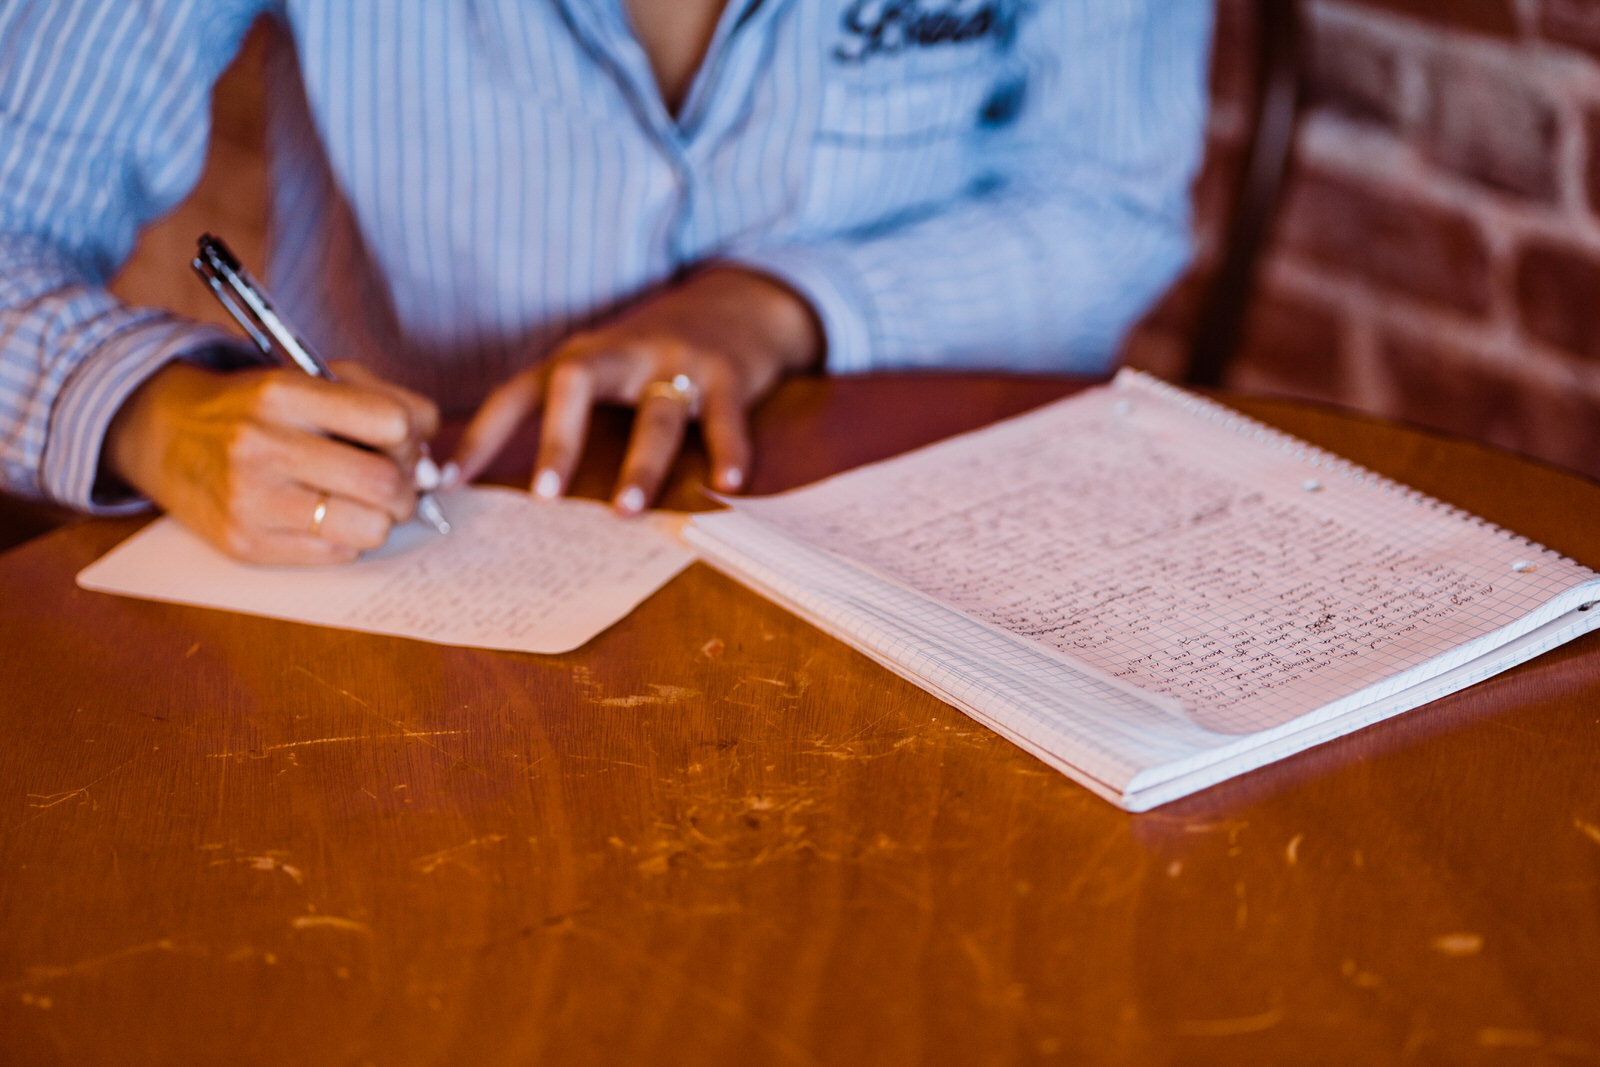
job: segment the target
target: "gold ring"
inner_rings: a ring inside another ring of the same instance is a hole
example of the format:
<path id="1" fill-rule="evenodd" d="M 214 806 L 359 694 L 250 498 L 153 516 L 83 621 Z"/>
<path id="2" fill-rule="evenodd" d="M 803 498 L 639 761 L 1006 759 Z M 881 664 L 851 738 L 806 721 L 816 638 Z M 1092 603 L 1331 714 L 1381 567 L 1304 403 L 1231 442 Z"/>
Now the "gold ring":
<path id="1" fill-rule="evenodd" d="M 668 379 L 656 380 L 646 385 L 641 394 L 640 403 L 653 399 L 667 399 L 684 405 L 690 418 L 696 417 L 699 413 L 701 398 L 700 389 L 688 375 L 679 373 Z"/>
<path id="2" fill-rule="evenodd" d="M 313 510 L 309 529 L 312 536 L 320 536 L 320 532 L 328 511 L 329 493 L 324 491 L 319 494 L 317 502 Z"/>

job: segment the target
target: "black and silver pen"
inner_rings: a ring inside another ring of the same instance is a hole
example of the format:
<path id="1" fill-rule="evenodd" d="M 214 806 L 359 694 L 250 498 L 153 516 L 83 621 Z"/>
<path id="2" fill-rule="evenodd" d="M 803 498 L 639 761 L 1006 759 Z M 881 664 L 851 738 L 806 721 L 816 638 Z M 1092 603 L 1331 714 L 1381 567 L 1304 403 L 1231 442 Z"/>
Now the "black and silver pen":
<path id="1" fill-rule="evenodd" d="M 285 324 L 274 308 L 267 294 L 220 239 L 210 234 L 199 237 L 197 254 L 191 265 L 211 291 L 266 356 L 291 363 L 307 374 L 332 381 L 337 380 L 325 362 Z M 451 527 L 432 492 L 439 483 L 439 470 L 424 444 L 413 478 L 420 493 L 417 506 L 418 514 L 441 534 L 449 534 Z"/>

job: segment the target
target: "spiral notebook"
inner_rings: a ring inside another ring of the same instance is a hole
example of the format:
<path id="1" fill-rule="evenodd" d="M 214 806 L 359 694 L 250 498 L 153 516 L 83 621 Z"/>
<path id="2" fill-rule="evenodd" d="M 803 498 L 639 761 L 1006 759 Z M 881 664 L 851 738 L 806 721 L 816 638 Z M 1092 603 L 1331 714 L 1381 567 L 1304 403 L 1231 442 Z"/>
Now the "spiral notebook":
<path id="1" fill-rule="evenodd" d="M 728 511 L 694 517 L 685 535 L 706 560 L 977 719 L 1123 809 L 1146 810 L 1463 688 L 1600 626 L 1600 574 L 1539 545 L 1218 405 L 1137 372 L 1123 371 L 1113 382 L 1002 423 L 777 496 L 731 500 Z"/>

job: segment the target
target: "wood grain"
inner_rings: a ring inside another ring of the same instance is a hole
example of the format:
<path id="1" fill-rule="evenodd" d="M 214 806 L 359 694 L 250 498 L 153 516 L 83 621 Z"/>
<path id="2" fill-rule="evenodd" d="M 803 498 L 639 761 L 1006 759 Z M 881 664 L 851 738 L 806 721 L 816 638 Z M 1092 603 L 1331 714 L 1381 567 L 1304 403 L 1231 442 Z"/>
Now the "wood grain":
<path id="1" fill-rule="evenodd" d="M 71 575 L 137 526 L 137 521 L 80 523 L 0 557 L 0 1060 L 17 1063 L 808 1064 L 1595 1062 L 1600 1059 L 1600 642 L 1594 635 L 1465 692 L 1140 817 L 1119 812 L 964 717 L 700 564 L 692 567 L 629 617 L 574 654 L 548 657 L 474 651 L 80 592 Z M 1077 387 L 1068 380 L 932 376 L 792 381 L 758 413 L 758 490 L 778 489 L 1019 411 Z M 1244 409 L 1596 565 L 1600 560 L 1600 485 L 1493 450 L 1337 411 L 1255 399 Z M 579 487 L 603 494 L 614 476 L 624 421 L 602 416 Z M 697 507 L 701 458 L 681 464 L 667 501 Z M 495 473 L 526 479 L 527 443 Z"/>

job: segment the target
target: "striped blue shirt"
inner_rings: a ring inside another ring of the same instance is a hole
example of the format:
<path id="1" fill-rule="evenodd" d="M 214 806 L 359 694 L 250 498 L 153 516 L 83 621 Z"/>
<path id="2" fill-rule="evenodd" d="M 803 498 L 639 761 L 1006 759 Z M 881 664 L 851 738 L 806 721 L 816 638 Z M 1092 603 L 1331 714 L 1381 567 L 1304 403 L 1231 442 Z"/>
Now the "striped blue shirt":
<path id="1" fill-rule="evenodd" d="M 271 13 L 288 29 L 270 66 L 268 142 L 272 194 L 268 283 L 303 334 L 329 356 L 352 357 L 460 412 L 560 338 L 695 264 L 722 260 L 773 274 L 810 299 L 824 327 L 830 371 L 951 366 L 1070 371 L 1104 370 L 1125 328 L 1171 280 L 1189 255 L 1188 186 L 1199 157 L 1211 5 L 1201 0 L 730 0 L 678 115 L 668 114 L 621 0 L 8 0 L 0 6 L 0 486 L 97 512 L 137 505 L 96 489 L 104 428 L 130 391 L 170 359 L 211 359 L 224 335 L 158 310 L 122 306 L 101 287 L 130 251 L 139 227 L 178 202 L 197 180 L 208 136 L 208 92 L 258 14 Z"/>

